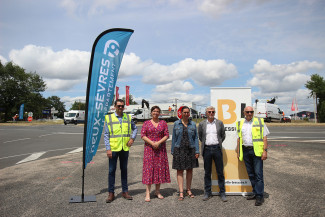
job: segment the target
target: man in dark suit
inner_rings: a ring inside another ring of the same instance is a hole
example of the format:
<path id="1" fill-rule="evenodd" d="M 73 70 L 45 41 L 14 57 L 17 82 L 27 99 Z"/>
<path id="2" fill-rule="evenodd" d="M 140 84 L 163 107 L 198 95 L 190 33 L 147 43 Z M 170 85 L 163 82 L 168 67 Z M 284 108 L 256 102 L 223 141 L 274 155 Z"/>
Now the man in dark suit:
<path id="1" fill-rule="evenodd" d="M 204 161 L 205 176 L 204 177 L 205 189 L 205 193 L 202 200 L 206 201 L 211 198 L 212 194 L 211 187 L 211 178 L 212 164 L 212 160 L 214 160 L 215 165 L 218 178 L 218 183 L 220 191 L 219 193 L 222 201 L 225 202 L 227 201 L 225 193 L 225 184 L 223 160 L 222 149 L 222 143 L 225 139 L 226 135 L 225 134 L 225 130 L 223 122 L 215 118 L 215 109 L 212 105 L 206 108 L 206 112 L 207 120 L 200 122 L 198 130 L 199 138 L 201 142 L 202 154 Z"/>

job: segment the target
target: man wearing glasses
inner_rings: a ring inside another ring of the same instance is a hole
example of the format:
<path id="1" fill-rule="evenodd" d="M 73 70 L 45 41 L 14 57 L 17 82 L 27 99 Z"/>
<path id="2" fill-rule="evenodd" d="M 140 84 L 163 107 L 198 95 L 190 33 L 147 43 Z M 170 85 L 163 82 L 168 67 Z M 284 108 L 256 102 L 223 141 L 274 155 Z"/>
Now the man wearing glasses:
<path id="1" fill-rule="evenodd" d="M 263 161 L 267 159 L 267 137 L 270 133 L 264 122 L 262 118 L 253 117 L 254 113 L 253 108 L 248 105 L 244 110 L 245 119 L 241 119 L 241 120 L 237 122 L 237 131 L 238 135 L 237 144 L 237 156 L 240 161 L 244 160 L 248 176 L 252 185 L 253 191 L 253 195 L 247 197 L 247 200 L 255 200 L 255 206 L 259 206 L 263 204 L 264 200 L 264 192 L 263 169 Z"/>
<path id="2" fill-rule="evenodd" d="M 198 130 L 199 138 L 201 142 L 202 155 L 204 160 L 204 166 L 205 174 L 204 179 L 205 193 L 202 200 L 206 201 L 210 199 L 212 195 L 211 186 L 211 178 L 212 164 L 212 160 L 214 160 L 215 165 L 218 178 L 218 183 L 220 191 L 219 193 L 222 201 L 225 202 L 227 201 L 225 193 L 225 184 L 223 159 L 222 150 L 222 143 L 225 139 L 226 136 L 223 122 L 215 118 L 215 109 L 212 105 L 206 108 L 206 112 L 207 120 L 200 122 Z"/>
<path id="3" fill-rule="evenodd" d="M 128 193 L 127 170 L 128 159 L 129 153 L 129 149 L 132 145 L 136 137 L 137 133 L 137 128 L 133 121 L 132 122 L 131 116 L 123 112 L 125 104 L 123 100 L 119 99 L 115 101 L 115 113 L 109 114 L 105 116 L 105 128 L 104 139 L 105 145 L 107 152 L 107 156 L 109 159 L 108 189 L 109 194 L 106 200 L 107 203 L 111 203 L 115 198 L 114 194 L 115 184 L 115 175 L 117 164 L 117 159 L 119 158 L 121 173 L 122 197 L 128 200 L 134 199 Z"/>

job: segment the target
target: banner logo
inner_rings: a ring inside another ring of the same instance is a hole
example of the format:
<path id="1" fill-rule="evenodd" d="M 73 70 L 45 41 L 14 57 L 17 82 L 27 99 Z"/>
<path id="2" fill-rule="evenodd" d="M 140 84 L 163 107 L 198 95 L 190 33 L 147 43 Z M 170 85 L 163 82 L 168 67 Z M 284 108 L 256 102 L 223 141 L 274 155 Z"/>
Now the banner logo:
<path id="1" fill-rule="evenodd" d="M 105 45 L 104 50 L 104 54 L 106 55 L 108 50 L 108 56 L 113 58 L 119 54 L 119 43 L 117 41 L 113 40 L 108 40 Z"/>

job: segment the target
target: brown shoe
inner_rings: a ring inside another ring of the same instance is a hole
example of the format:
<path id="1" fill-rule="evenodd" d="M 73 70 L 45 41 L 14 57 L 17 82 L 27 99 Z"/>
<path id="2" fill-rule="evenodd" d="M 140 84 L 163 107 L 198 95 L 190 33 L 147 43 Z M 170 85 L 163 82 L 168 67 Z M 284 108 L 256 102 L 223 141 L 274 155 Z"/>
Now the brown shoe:
<path id="1" fill-rule="evenodd" d="M 129 200 L 133 200 L 133 197 L 128 194 L 128 192 L 123 192 L 122 195 L 123 198 Z"/>
<path id="2" fill-rule="evenodd" d="M 114 194 L 114 193 L 109 192 L 108 198 L 106 199 L 106 203 L 110 203 L 115 199 Z"/>

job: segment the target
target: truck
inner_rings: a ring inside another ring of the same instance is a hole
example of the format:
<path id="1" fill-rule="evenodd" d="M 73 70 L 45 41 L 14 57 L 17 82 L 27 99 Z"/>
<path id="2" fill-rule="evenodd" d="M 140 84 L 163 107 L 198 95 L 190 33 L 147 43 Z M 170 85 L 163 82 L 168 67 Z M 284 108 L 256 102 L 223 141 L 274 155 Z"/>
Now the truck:
<path id="1" fill-rule="evenodd" d="M 85 119 L 85 111 L 83 110 L 71 110 L 67 112 L 64 112 L 64 123 L 65 125 L 69 124 L 73 124 L 77 125 L 79 123 L 84 123 Z"/>
<path id="2" fill-rule="evenodd" d="M 147 108 L 139 108 L 137 109 L 133 109 L 131 113 L 132 120 L 136 123 L 139 121 L 151 120 L 151 110 Z M 159 117 L 159 119 L 165 120 L 167 122 L 172 122 L 178 120 L 178 118 L 177 117 L 172 115 L 172 114 L 165 113 L 161 113 Z"/>
<path id="3" fill-rule="evenodd" d="M 254 112 L 254 116 L 257 117 L 263 118 L 265 121 L 266 122 L 277 121 L 281 121 L 283 118 L 283 111 L 280 110 L 279 106 L 275 104 L 275 98 L 273 98 L 273 99 L 269 101 L 265 100 L 256 100 L 253 106 Z"/>
<path id="4" fill-rule="evenodd" d="M 137 123 L 139 121 L 143 121 L 152 119 L 151 118 L 151 111 L 149 108 L 149 102 L 143 99 L 141 108 L 133 109 L 131 112 L 131 116 L 134 123 Z M 159 119 L 165 120 L 166 122 L 170 122 L 178 120 L 178 118 L 172 113 L 174 112 L 164 111 L 160 111 L 162 112 L 159 117 Z M 146 106 L 148 108 L 145 108 L 145 104 Z"/>

